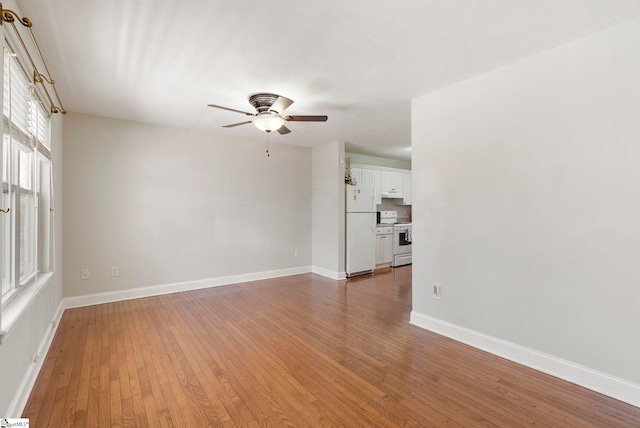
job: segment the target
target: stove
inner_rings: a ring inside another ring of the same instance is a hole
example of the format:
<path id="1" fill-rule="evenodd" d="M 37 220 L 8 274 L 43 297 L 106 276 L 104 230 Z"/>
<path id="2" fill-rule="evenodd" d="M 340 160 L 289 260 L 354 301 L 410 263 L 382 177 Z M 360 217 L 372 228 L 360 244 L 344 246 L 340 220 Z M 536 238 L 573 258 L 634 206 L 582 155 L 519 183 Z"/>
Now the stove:
<path id="1" fill-rule="evenodd" d="M 399 222 L 397 219 L 397 211 L 379 211 L 377 220 L 379 224 L 389 225 L 393 225 L 393 254 L 392 267 L 396 267 L 411 264 L 412 262 L 412 222 Z"/>
<path id="2" fill-rule="evenodd" d="M 381 211 L 377 213 L 377 219 L 379 224 L 387 224 L 391 225 L 397 223 L 397 211 Z"/>

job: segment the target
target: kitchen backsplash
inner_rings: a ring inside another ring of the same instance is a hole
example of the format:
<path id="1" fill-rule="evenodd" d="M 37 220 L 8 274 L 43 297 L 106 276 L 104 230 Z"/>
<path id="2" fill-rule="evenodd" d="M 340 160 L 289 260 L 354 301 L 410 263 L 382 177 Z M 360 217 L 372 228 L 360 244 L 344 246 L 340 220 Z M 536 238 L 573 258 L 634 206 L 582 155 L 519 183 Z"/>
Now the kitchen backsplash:
<path id="1" fill-rule="evenodd" d="M 400 199 L 394 200 L 395 199 L 382 198 L 382 204 L 377 205 L 377 211 L 397 211 L 398 215 L 398 221 L 411 222 L 411 206 L 407 205 L 394 205 L 394 202 L 401 201 Z"/>

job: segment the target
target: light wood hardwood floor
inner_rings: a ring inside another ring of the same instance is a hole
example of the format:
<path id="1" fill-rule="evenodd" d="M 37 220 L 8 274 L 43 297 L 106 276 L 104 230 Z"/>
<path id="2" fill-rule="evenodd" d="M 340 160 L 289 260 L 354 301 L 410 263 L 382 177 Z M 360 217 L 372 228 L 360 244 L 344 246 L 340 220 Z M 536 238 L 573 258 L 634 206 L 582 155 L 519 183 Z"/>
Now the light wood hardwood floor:
<path id="1" fill-rule="evenodd" d="M 102 427 L 311 426 L 382 427 L 405 426 L 469 426 L 640 427 L 640 409 L 410 325 L 408 321 L 411 307 L 411 266 L 406 266 L 370 276 L 340 282 L 309 274 L 66 310 L 24 413 L 34 427 Z"/>

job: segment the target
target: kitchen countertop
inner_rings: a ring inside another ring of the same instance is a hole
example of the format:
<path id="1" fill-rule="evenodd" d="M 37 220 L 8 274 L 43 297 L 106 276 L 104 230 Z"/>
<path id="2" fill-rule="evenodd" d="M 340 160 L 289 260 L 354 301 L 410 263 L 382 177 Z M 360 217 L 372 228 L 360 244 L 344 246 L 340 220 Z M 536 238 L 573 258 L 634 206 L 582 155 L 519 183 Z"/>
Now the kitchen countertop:
<path id="1" fill-rule="evenodd" d="M 391 227 L 395 224 L 385 224 L 378 223 L 377 222 L 376 227 Z M 412 223 L 409 221 L 401 221 L 397 223 L 396 224 L 401 224 Z"/>

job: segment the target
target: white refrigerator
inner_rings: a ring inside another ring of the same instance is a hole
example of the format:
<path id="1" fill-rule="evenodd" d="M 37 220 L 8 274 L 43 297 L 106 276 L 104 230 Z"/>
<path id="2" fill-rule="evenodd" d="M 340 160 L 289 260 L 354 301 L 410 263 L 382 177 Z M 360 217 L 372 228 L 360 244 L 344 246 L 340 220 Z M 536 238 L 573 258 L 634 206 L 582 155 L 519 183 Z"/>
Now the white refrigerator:
<path id="1" fill-rule="evenodd" d="M 366 187 L 346 185 L 346 273 L 348 277 L 369 273 L 375 269 L 375 240 L 376 210 L 374 189 Z"/>

